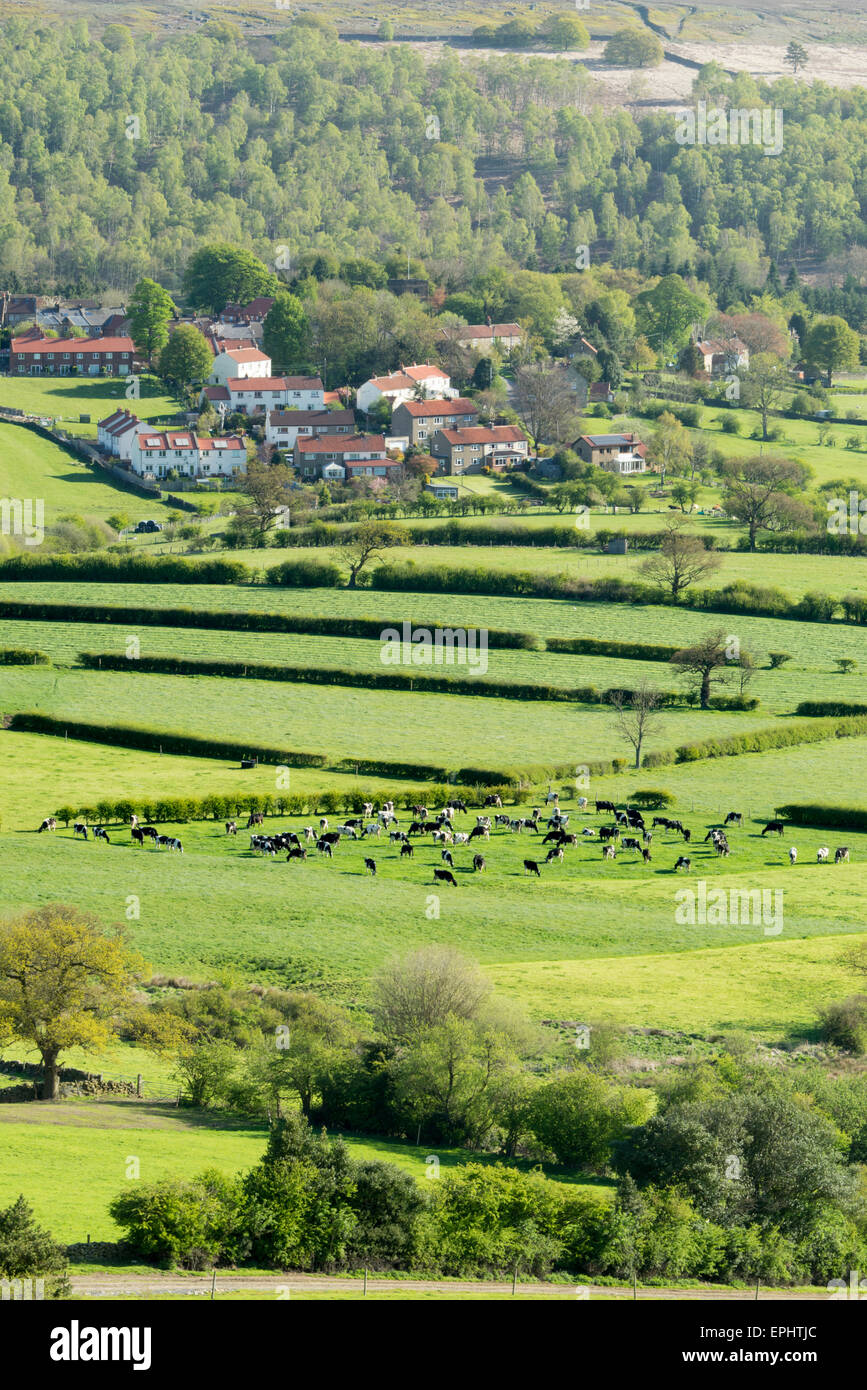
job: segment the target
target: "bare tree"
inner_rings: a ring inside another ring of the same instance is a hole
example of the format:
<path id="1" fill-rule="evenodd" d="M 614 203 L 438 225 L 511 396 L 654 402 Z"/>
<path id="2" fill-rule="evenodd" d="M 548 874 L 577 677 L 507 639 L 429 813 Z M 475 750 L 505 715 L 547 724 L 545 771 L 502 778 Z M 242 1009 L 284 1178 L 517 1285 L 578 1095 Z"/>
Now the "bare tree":
<path id="1" fill-rule="evenodd" d="M 650 555 L 640 568 L 640 573 L 669 594 L 673 602 L 678 602 L 680 595 L 696 582 L 718 569 L 721 562 L 715 554 L 707 549 L 703 540 L 685 529 L 688 524 L 686 517 L 675 517 L 666 521 L 664 537 L 658 551 Z"/>
<path id="2" fill-rule="evenodd" d="M 578 402 L 566 369 L 547 360 L 533 362 L 519 368 L 515 375 L 515 386 L 513 404 L 521 422 L 537 446 L 542 442 L 565 443 L 576 437 L 578 426 Z"/>
<path id="3" fill-rule="evenodd" d="M 728 639 L 724 631 L 720 629 L 711 633 L 692 646 L 678 650 L 671 658 L 671 664 L 677 668 L 679 676 L 693 687 L 703 709 L 709 709 L 712 685 L 726 682 L 726 674 L 718 674 L 730 666 Z"/>
<path id="4" fill-rule="evenodd" d="M 658 727 L 661 693 L 644 681 L 632 692 L 616 691 L 610 697 L 610 702 L 615 709 L 617 729 L 625 741 L 632 745 L 635 757 L 634 768 L 640 769 L 642 746 L 648 735 Z"/>
<path id="5" fill-rule="evenodd" d="M 478 1015 L 490 992 L 490 985 L 478 967 L 455 949 L 447 946 L 434 945 L 420 949 L 403 958 L 392 961 L 381 970 L 373 982 L 373 1014 L 386 1036 L 405 1042 L 423 1029 L 445 1023 L 451 1016 L 470 1021 Z"/>
<path id="6" fill-rule="evenodd" d="M 798 525 L 809 526 L 812 520 L 810 509 L 791 494 L 804 487 L 809 475 L 803 464 L 778 457 L 760 456 L 744 459 L 730 459 L 725 461 L 720 470 L 724 488 L 724 505 L 728 513 L 748 528 L 750 550 L 755 552 L 758 530 L 783 531 Z"/>

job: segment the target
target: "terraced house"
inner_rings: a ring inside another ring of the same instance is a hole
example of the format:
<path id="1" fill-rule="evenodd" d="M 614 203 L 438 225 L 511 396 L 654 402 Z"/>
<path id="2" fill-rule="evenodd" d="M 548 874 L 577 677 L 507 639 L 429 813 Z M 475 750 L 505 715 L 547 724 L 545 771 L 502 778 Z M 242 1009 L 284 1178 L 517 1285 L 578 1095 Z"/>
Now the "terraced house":
<path id="1" fill-rule="evenodd" d="M 386 479 L 399 465 L 387 455 L 384 437 L 380 435 L 350 435 L 329 434 L 310 438 L 298 437 L 295 444 L 294 465 L 304 480 L 317 478 L 340 481 L 364 477 Z"/>
<path id="2" fill-rule="evenodd" d="M 135 434 L 130 453 L 130 468 L 141 476 L 155 480 L 164 479 L 174 472 L 181 477 L 204 479 L 215 477 L 231 477 L 237 472 L 246 472 L 246 441 L 243 436 L 209 437 L 201 436 L 190 430 L 166 431 L 153 431 L 143 428 Z"/>
<path id="3" fill-rule="evenodd" d="M 133 370 L 134 348 L 132 340 L 126 336 L 65 339 L 26 335 L 12 340 L 10 351 L 10 375 L 89 375 L 126 376 Z"/>

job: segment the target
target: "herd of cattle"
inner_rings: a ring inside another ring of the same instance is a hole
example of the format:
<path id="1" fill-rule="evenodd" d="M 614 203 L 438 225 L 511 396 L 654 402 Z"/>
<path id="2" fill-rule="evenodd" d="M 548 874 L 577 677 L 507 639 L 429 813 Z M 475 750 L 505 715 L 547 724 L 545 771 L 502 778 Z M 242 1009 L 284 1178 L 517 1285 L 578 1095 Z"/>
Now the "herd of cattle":
<path id="1" fill-rule="evenodd" d="M 555 796 L 551 814 L 544 817 L 537 806 L 528 816 L 516 817 L 503 813 L 501 797 L 493 795 L 486 798 L 484 809 L 495 813 L 477 815 L 475 826 L 464 832 L 454 828 L 455 814 L 469 814 L 465 801 L 453 798 L 440 810 L 431 812 L 423 805 L 413 806 L 409 825 L 402 831 L 391 800 L 376 809 L 372 803 L 364 803 L 362 815 L 345 819 L 332 830 L 326 817 L 298 832 L 289 830 L 270 834 L 254 830 L 265 825 L 263 812 L 251 812 L 245 826 L 251 833 L 249 851 L 273 858 L 284 851 L 287 861 L 306 860 L 309 848 L 330 859 L 341 840 L 351 841 L 387 838 L 402 858 L 414 858 L 414 840 L 430 835 L 434 845 L 440 846 L 442 866 L 434 869 L 434 881 L 456 886 L 454 852 L 479 840 L 489 841 L 492 830 L 521 835 L 526 831 L 541 836 L 541 849 L 549 846 L 543 858 L 524 858 L 524 873 L 540 878 L 543 865 L 564 861 L 565 850 L 587 840 L 601 844 L 604 860 L 614 860 L 619 852 L 627 852 L 650 864 L 654 832 L 658 829 L 679 835 L 683 844 L 691 844 L 692 832 L 680 820 L 661 815 L 653 816 L 649 829 L 640 811 L 630 807 L 619 808 L 610 800 L 595 800 L 595 815 L 612 815 L 613 823 L 582 828 L 579 834 L 568 829 L 570 813 L 562 811 Z M 178 838 L 159 834 L 155 826 L 139 825 L 137 816 L 131 816 L 131 840 L 141 848 L 147 839 L 156 849 L 166 848 L 184 853 Z M 702 843 L 710 842 L 718 858 L 728 857 L 732 851 L 725 831 L 730 825 L 743 826 L 743 813 L 730 810 L 721 826 L 710 828 Z M 72 836 L 110 841 L 105 828 L 75 821 Z M 773 819 L 765 824 L 760 835 L 785 834 L 784 822 Z M 673 872 L 692 870 L 692 857 L 680 854 L 673 865 Z M 471 873 L 483 873 L 487 866 L 482 853 L 473 852 Z M 850 849 L 845 845 L 834 849 L 834 864 L 850 861 Z M 372 876 L 377 874 L 377 860 L 365 855 L 363 868 Z M 41 823 L 39 833 L 56 830 L 57 820 L 50 816 Z M 238 820 L 225 821 L 225 835 L 237 836 Z M 829 862 L 830 846 L 817 850 L 817 863 Z M 588 798 L 578 798 L 577 811 L 589 814 Z M 789 848 L 790 865 L 798 862 L 797 846 Z"/>

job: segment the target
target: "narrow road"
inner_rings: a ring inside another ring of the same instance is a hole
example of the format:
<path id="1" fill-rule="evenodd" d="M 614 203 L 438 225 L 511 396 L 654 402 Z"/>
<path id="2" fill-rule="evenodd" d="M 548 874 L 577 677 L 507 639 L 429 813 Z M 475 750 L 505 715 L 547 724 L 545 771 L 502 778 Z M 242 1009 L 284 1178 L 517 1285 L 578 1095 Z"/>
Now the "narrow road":
<path id="1" fill-rule="evenodd" d="M 156 1295 L 210 1296 L 212 1275 L 118 1274 L 73 1275 L 71 1280 L 73 1296 L 81 1298 L 112 1298 L 121 1295 L 135 1295 L 145 1300 Z M 217 1275 L 216 1294 L 255 1290 L 263 1298 L 311 1292 L 361 1293 L 363 1280 L 331 1276 L 290 1273 L 283 1275 L 255 1276 Z M 453 1294 L 461 1296 L 500 1294 L 511 1295 L 511 1282 L 413 1280 L 377 1278 L 370 1276 L 367 1285 L 369 1294 L 410 1292 Z M 629 1286 L 566 1285 L 536 1282 L 518 1284 L 518 1295 L 542 1296 L 555 1300 L 575 1299 L 579 1296 L 600 1299 L 633 1300 L 633 1289 Z M 638 1288 L 638 1300 L 723 1301 L 755 1301 L 755 1290 L 714 1289 L 706 1286 L 699 1288 Z M 760 1290 L 760 1300 L 826 1300 L 829 1296 L 825 1288 L 807 1291 Z"/>

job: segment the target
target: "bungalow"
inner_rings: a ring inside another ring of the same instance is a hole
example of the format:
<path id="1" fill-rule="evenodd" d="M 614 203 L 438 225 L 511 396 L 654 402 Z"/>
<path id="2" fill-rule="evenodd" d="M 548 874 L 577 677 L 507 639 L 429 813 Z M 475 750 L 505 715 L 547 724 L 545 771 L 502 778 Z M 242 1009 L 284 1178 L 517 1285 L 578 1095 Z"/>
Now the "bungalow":
<path id="1" fill-rule="evenodd" d="M 208 380 L 210 384 L 227 385 L 231 379 L 270 378 L 272 371 L 271 359 L 256 347 L 247 346 L 243 347 L 233 347 L 220 352 L 215 357 Z"/>
<path id="2" fill-rule="evenodd" d="M 703 370 L 710 375 L 720 375 L 735 372 L 739 369 L 749 369 L 749 349 L 739 338 L 733 336 L 726 339 L 697 340 L 695 344 L 703 359 Z"/>
<path id="3" fill-rule="evenodd" d="M 322 478 L 328 480 L 342 480 L 357 476 L 386 477 L 395 464 L 387 455 L 383 435 L 356 435 L 327 434 L 313 437 L 296 437 L 294 449 L 294 465 L 303 479 Z"/>
<path id="4" fill-rule="evenodd" d="M 356 433 L 355 412 L 347 409 L 339 411 L 315 410 L 270 410 L 267 415 L 265 438 L 267 443 L 288 450 L 293 450 L 298 436 L 309 437 L 324 434 L 350 435 Z"/>
<path id="5" fill-rule="evenodd" d="M 458 396 L 457 390 L 450 388 L 450 376 L 440 368 L 429 363 L 407 367 L 401 367 L 400 371 L 391 375 L 369 379 L 358 388 L 356 399 L 357 408 L 367 414 L 381 401 L 386 400 L 393 407 L 418 396 L 423 397 L 427 396 L 441 398 Z"/>
<path id="6" fill-rule="evenodd" d="M 10 373 L 14 375 L 98 375 L 121 376 L 129 374 L 133 367 L 134 346 L 129 337 L 114 337 L 55 339 L 27 335 L 12 341 L 10 352 Z"/>
<path id="7" fill-rule="evenodd" d="M 609 434 L 580 436 L 571 446 L 584 461 L 621 475 L 643 473 L 647 469 L 646 447 L 633 433 L 626 434 Z"/>
<path id="8" fill-rule="evenodd" d="M 449 330 L 442 330 L 439 336 L 443 339 L 448 338 L 462 346 L 484 352 L 494 347 L 506 353 L 523 343 L 523 331 L 516 322 L 495 324 L 469 325 Z"/>
<path id="9" fill-rule="evenodd" d="M 480 471 L 483 465 L 490 463 L 500 467 L 506 466 L 506 462 L 524 464 L 528 456 L 528 438 L 518 426 L 501 425 L 487 427 L 470 427 L 435 431 L 430 452 L 438 461 L 440 473 L 456 475 Z"/>
<path id="10" fill-rule="evenodd" d="M 230 477 L 236 473 L 246 471 L 246 439 L 242 436 L 231 436 L 216 438 L 201 436 L 190 430 L 153 432 L 143 429 L 136 434 L 131 451 L 130 466 L 139 475 L 157 480 L 164 479 L 172 471 L 190 478 Z"/>
<path id="11" fill-rule="evenodd" d="M 429 492 L 436 498 L 442 500 L 458 500 L 460 490 L 458 484 L 451 484 L 431 482 L 425 485 L 424 491 Z"/>
<path id="12" fill-rule="evenodd" d="M 392 429 L 399 434 L 405 434 L 412 445 L 426 444 L 437 428 L 455 428 L 478 424 L 478 406 L 474 401 L 457 397 L 453 399 L 438 399 L 422 401 L 409 400 L 402 402 L 394 409 L 392 417 Z"/>
<path id="13" fill-rule="evenodd" d="M 118 409 L 114 413 L 97 424 L 97 444 L 102 451 L 128 463 L 131 459 L 133 447 L 137 434 L 148 427 L 133 414 L 125 409 Z"/>

